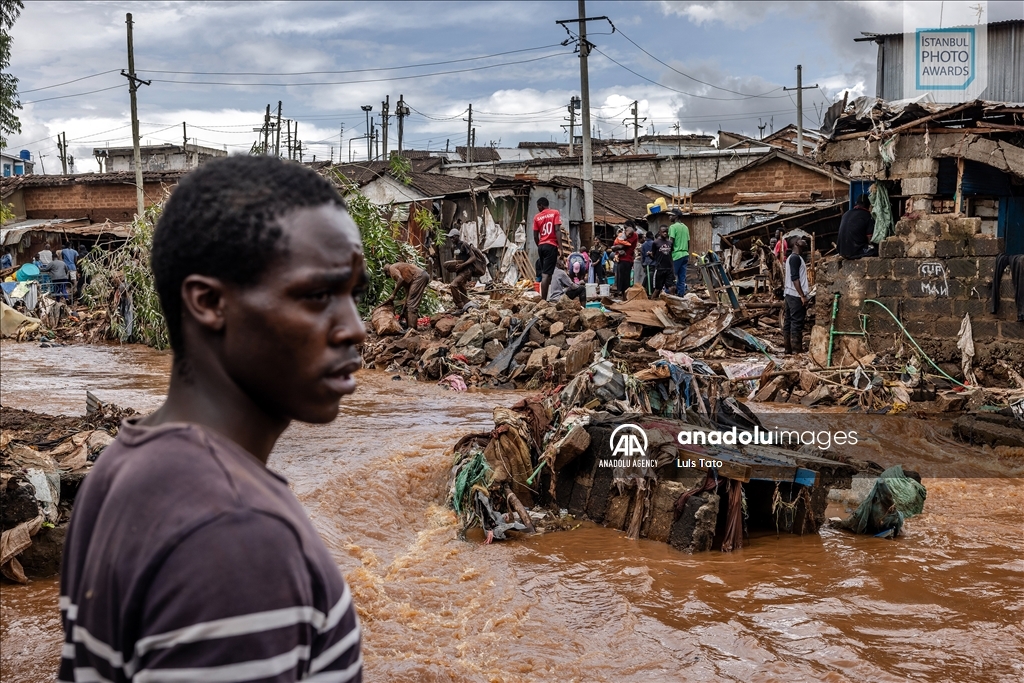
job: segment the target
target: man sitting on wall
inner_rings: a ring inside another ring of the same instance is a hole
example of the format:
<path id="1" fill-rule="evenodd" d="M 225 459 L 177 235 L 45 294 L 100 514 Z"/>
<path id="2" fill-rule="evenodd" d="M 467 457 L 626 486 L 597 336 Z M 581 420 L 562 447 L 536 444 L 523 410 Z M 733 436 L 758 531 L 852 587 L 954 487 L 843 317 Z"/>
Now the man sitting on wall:
<path id="1" fill-rule="evenodd" d="M 870 243 L 874 230 L 874 219 L 871 213 L 870 200 L 868 194 L 861 194 L 857 199 L 853 208 L 848 211 L 842 216 L 838 234 L 838 251 L 844 259 L 856 259 L 868 256 L 878 256 L 878 246 Z"/>

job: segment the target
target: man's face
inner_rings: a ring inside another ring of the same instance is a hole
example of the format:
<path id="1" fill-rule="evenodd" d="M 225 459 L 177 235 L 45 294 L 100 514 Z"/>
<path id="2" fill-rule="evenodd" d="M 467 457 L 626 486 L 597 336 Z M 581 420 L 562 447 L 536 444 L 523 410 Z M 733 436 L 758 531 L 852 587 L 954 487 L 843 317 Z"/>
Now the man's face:
<path id="1" fill-rule="evenodd" d="M 357 346 L 365 340 L 365 331 L 357 310 L 355 298 L 367 281 L 359 231 L 346 211 L 329 205 L 293 211 L 278 220 L 283 232 L 284 253 L 274 258 L 257 284 L 246 287 L 228 287 L 225 294 L 224 361 L 227 372 L 243 391 L 270 415 L 312 423 L 328 423 L 337 416 L 340 398 L 355 391 L 354 373 L 363 365 Z"/>
<path id="2" fill-rule="evenodd" d="M 658 235 L 659 234 L 660 239 L 665 239 L 668 235 L 668 231 L 667 227 L 663 226 L 659 229 Z"/>

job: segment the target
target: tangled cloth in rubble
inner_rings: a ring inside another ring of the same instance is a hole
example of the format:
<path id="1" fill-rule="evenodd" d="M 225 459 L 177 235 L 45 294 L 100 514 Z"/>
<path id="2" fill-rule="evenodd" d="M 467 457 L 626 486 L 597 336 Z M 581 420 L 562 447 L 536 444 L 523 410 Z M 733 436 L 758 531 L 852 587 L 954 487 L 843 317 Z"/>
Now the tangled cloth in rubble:
<path id="1" fill-rule="evenodd" d="M 838 525 L 855 533 L 894 537 L 900 534 L 905 520 L 923 511 L 926 495 L 926 488 L 916 479 L 906 475 L 901 466 L 897 465 L 884 471 L 877 479 L 869 494 L 854 513 Z"/>
<path id="2" fill-rule="evenodd" d="M 492 413 L 496 427 L 484 451 L 484 455 L 488 464 L 493 470 L 492 485 L 508 484 L 514 494 L 527 506 L 533 505 L 534 490 L 527 484 L 533 469 L 530 443 L 534 441 L 530 429 L 525 420 L 514 410 L 497 406 Z"/>

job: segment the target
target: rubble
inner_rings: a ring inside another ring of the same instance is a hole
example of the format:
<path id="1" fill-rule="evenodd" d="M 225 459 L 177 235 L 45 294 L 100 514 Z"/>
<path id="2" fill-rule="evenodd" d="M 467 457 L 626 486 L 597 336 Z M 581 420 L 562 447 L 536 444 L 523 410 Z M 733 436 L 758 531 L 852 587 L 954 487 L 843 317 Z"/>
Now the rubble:
<path id="1" fill-rule="evenodd" d="M 136 412 L 100 402 L 87 393 L 88 413 L 83 417 L 53 416 L 0 406 L 3 429 L 0 435 L 0 571 L 9 580 L 25 583 L 30 576 L 40 578 L 56 574 L 59 570 L 65 530 L 78 489 L 98 456 L 113 441 L 122 420 Z"/>

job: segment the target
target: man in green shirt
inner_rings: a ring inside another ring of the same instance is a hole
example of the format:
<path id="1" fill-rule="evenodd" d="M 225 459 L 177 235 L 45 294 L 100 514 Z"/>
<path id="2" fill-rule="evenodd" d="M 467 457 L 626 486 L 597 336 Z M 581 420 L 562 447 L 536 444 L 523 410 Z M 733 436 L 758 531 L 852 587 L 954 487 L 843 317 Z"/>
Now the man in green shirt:
<path id="1" fill-rule="evenodd" d="M 674 222 L 669 226 L 669 237 L 673 243 L 672 259 L 674 272 L 676 280 L 676 292 L 678 296 L 683 296 L 686 291 L 686 276 L 688 261 L 690 236 L 688 227 L 682 221 L 682 212 L 678 209 L 673 209 Z"/>

